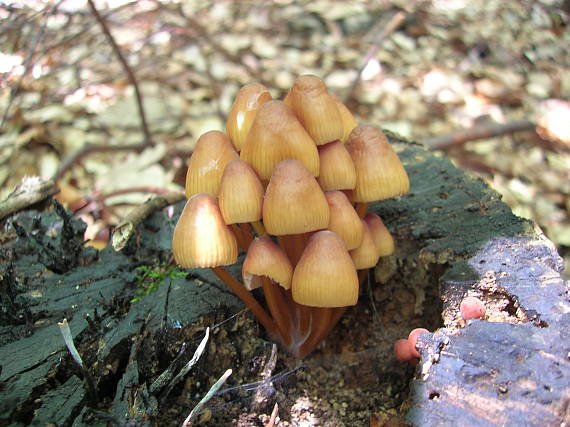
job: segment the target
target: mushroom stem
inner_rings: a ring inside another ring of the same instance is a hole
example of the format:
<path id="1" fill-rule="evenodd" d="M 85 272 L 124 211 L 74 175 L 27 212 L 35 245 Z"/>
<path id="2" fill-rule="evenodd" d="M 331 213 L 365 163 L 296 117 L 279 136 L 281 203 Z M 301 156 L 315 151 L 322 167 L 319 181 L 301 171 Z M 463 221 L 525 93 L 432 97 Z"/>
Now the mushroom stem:
<path id="1" fill-rule="evenodd" d="M 238 224 L 231 224 L 231 226 L 230 226 L 236 237 L 236 242 L 237 240 L 238 247 L 245 251 L 247 251 L 247 247 L 245 243 L 244 238 L 242 231 L 238 226 Z"/>
<path id="2" fill-rule="evenodd" d="M 360 218 L 364 218 L 365 214 L 366 216 L 368 206 L 368 202 L 358 202 L 360 203 L 356 203 L 355 209 L 358 214 Z"/>
<path id="3" fill-rule="evenodd" d="M 244 243 L 247 246 L 243 249 L 246 251 L 253 240 L 253 236 L 250 228 L 248 224 L 246 223 L 239 223 L 239 227 L 241 230 Z"/>
<path id="4" fill-rule="evenodd" d="M 263 224 L 261 221 L 254 221 L 256 222 L 252 222 L 251 225 L 254 231 L 256 232 L 259 237 L 267 237 L 267 233 Z"/>
<path id="5" fill-rule="evenodd" d="M 295 267 L 301 256 L 303 252 L 306 242 L 308 238 L 308 233 L 302 233 L 298 234 L 286 235 L 277 236 L 278 243 L 288 256 L 294 268 Z"/>
<path id="6" fill-rule="evenodd" d="M 285 294 L 279 286 L 269 278 L 265 276 L 261 276 L 261 281 L 266 301 L 270 311 L 274 319 L 281 336 L 283 344 L 288 347 L 291 343 L 291 330 L 290 319 L 288 315 L 289 308 L 285 299 Z"/>
<path id="7" fill-rule="evenodd" d="M 313 307 L 311 310 L 312 318 L 310 335 L 307 339 L 301 346 L 298 351 L 299 357 L 303 358 L 313 350 L 326 336 L 328 334 L 330 322 L 332 318 L 333 310 L 332 308 L 323 308 Z"/>
<path id="8" fill-rule="evenodd" d="M 223 267 L 213 267 L 212 270 L 244 303 L 251 311 L 268 332 L 271 336 L 280 336 L 279 331 L 274 320 L 270 317 L 258 302 L 247 290 L 242 284 L 238 281 Z"/>

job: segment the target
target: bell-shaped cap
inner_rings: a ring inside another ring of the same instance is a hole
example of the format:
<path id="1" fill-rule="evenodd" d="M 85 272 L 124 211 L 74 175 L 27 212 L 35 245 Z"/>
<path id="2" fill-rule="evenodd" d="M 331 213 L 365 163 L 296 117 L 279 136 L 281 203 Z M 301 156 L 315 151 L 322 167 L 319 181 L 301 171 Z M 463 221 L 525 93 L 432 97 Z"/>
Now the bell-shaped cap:
<path id="1" fill-rule="evenodd" d="M 318 181 L 324 191 L 335 190 L 354 189 L 356 184 L 356 172 L 354 164 L 351 157 L 343 143 L 339 141 L 335 141 L 318 147 L 320 162 L 320 171 Z"/>
<path id="2" fill-rule="evenodd" d="M 264 85 L 257 83 L 251 83 L 242 87 L 237 94 L 229 114 L 226 126 L 227 133 L 233 143 L 236 150 L 240 152 L 259 107 L 272 98 L 268 90 Z"/>
<path id="3" fill-rule="evenodd" d="M 242 268 L 242 275 L 246 288 L 250 290 L 257 288 L 261 286 L 260 276 L 264 276 L 269 278 L 280 285 L 285 289 L 290 289 L 293 271 L 292 264 L 283 250 L 269 238 L 262 237 L 254 240 L 249 247 Z"/>
<path id="4" fill-rule="evenodd" d="M 266 190 L 262 209 L 263 223 L 267 232 L 272 235 L 279 235 L 298 234 L 323 229 L 328 226 L 330 213 L 328 204 L 323 192 L 315 179 L 303 164 L 297 160 L 290 159 L 281 161 L 276 165 Z"/>
<path id="5" fill-rule="evenodd" d="M 340 191 L 328 191 L 325 194 L 330 210 L 330 217 L 328 229 L 338 234 L 345 243 L 347 250 L 356 249 L 361 245 L 364 231 L 361 219 L 344 193 Z"/>
<path id="6" fill-rule="evenodd" d="M 288 94 L 285 101 L 291 108 L 304 127 L 311 136 L 317 145 L 325 144 L 336 140 L 340 140 L 343 136 L 343 125 L 342 118 L 337 106 L 337 102 L 334 98 L 328 91 L 324 82 L 319 77 L 312 75 L 305 75 L 298 77 Z"/>
<path id="7" fill-rule="evenodd" d="M 229 226 L 225 224 L 221 214 L 215 197 L 207 193 L 200 193 L 191 197 L 187 202 L 174 230 L 172 246 L 174 257 L 177 264 L 184 268 L 209 267 L 221 266 L 234 264 L 237 260 L 238 251 L 236 238 Z"/>
<path id="8" fill-rule="evenodd" d="M 265 103 L 259 108 L 241 151 L 240 155 L 241 159 L 249 163 L 255 170 L 263 181 L 268 181 L 276 164 L 285 159 L 296 159 L 302 162 L 314 177 L 319 175 L 319 158 L 317 149 L 314 142 L 290 109 L 281 101 L 273 100 Z"/>
<path id="9" fill-rule="evenodd" d="M 209 131 L 201 136 L 198 140 L 189 162 L 186 178 L 186 197 L 189 198 L 193 195 L 204 192 L 217 195 L 223 171 L 226 165 L 231 161 L 240 158 L 228 137 L 222 131 Z"/>
<path id="10" fill-rule="evenodd" d="M 347 147 L 355 166 L 357 179 L 355 188 L 351 194 L 351 202 L 367 202 L 385 199 L 406 194 L 409 190 L 409 179 L 398 156 L 389 143 L 385 135 L 378 128 L 371 126 L 358 126 L 350 134 Z"/>
<path id="11" fill-rule="evenodd" d="M 375 267 L 379 259 L 378 251 L 370 230 L 367 224 L 364 220 L 361 220 L 363 227 L 363 237 L 361 245 L 357 248 L 349 252 L 351 257 L 357 270 Z"/>
<path id="12" fill-rule="evenodd" d="M 335 96 L 335 99 L 337 103 L 337 107 L 340 114 L 343 127 L 343 135 L 341 139 L 342 143 L 346 143 L 350 134 L 354 128 L 358 127 L 358 123 L 348 108 Z"/>
<path id="13" fill-rule="evenodd" d="M 395 250 L 395 243 L 393 238 L 380 217 L 375 214 L 368 214 L 363 218 L 370 230 L 374 241 L 378 250 L 378 255 L 381 257 L 393 254 Z"/>
<path id="14" fill-rule="evenodd" d="M 309 239 L 301 257 L 294 270 L 292 281 L 292 296 L 294 301 L 303 305 L 317 307 L 341 307 L 355 305 L 358 299 L 359 287 L 357 273 L 352 260 L 341 238 L 335 233 L 329 230 L 324 230 L 314 233 Z"/>
<path id="15" fill-rule="evenodd" d="M 238 159 L 227 164 L 223 173 L 221 180 L 218 197 L 220 210 L 226 224 L 243 223 L 247 223 L 260 220 L 262 216 L 262 209 L 264 189 L 262 184 L 252 167 L 247 163 Z"/>

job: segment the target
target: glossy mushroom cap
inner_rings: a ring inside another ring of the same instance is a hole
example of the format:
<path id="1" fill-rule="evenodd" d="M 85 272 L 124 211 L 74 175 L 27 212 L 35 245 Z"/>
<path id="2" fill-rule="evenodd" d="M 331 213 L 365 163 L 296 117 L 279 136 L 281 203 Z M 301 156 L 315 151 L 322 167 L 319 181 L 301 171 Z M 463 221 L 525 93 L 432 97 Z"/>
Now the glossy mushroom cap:
<path id="1" fill-rule="evenodd" d="M 293 268 L 285 252 L 269 238 L 257 238 L 250 245 L 242 267 L 242 274 L 246 288 L 250 290 L 262 286 L 258 276 L 264 276 L 269 278 L 280 285 L 285 289 L 291 288 L 291 283 Z"/>
<path id="2" fill-rule="evenodd" d="M 341 238 L 349 251 L 357 248 L 362 244 L 364 229 L 362 222 L 352 205 L 344 193 L 340 191 L 327 191 L 325 194 L 330 210 L 330 217 L 328 229 L 338 234 Z"/>
<path id="3" fill-rule="evenodd" d="M 319 157 L 315 143 L 288 106 L 281 101 L 273 100 L 265 103 L 259 108 L 241 151 L 240 158 L 250 164 L 258 174 L 261 180 L 265 181 L 269 179 L 276 164 L 285 159 L 296 159 L 303 163 L 313 176 L 319 176 Z"/>
<path id="4" fill-rule="evenodd" d="M 233 143 L 236 150 L 240 152 L 244 142 L 259 108 L 266 102 L 270 101 L 272 97 L 266 87 L 258 83 L 251 83 L 242 87 L 237 94 L 228 117 L 226 128 L 228 135 Z"/>
<path id="5" fill-rule="evenodd" d="M 301 162 L 292 159 L 281 161 L 276 165 L 266 190 L 263 206 L 263 223 L 268 233 L 272 235 L 281 235 L 298 234 L 326 228 L 329 222 L 330 213 L 328 204 L 323 192 L 315 179 Z"/>
<path id="6" fill-rule="evenodd" d="M 293 273 L 292 284 L 292 292 L 293 300 L 299 304 L 316 307 L 343 307 L 357 304 L 359 288 L 357 272 L 341 238 L 334 232 L 327 230 L 323 230 L 315 233 L 311 236 Z"/>
<path id="7" fill-rule="evenodd" d="M 243 223 L 247 223 L 260 220 L 262 216 L 262 209 L 264 189 L 262 184 L 257 175 L 251 166 L 245 162 L 238 159 L 227 164 L 222 176 L 218 196 L 220 209 L 223 217 L 226 224 Z"/>
<path id="8" fill-rule="evenodd" d="M 335 99 L 337 103 L 337 107 L 340 114 L 343 127 L 343 135 L 341 139 L 342 143 L 346 143 L 350 134 L 355 127 L 359 126 L 356 120 L 348 108 L 335 96 Z"/>
<path id="9" fill-rule="evenodd" d="M 285 101 L 291 108 L 297 117 L 311 136 L 317 145 L 325 144 L 336 140 L 340 140 L 343 136 L 343 125 L 342 118 L 337 106 L 337 102 L 334 98 L 328 91 L 325 84 L 319 77 L 312 75 L 305 75 L 298 77 L 288 94 Z"/>
<path id="10" fill-rule="evenodd" d="M 174 257 L 177 264 L 183 268 L 214 267 L 234 264 L 237 260 L 238 251 L 236 238 L 231 229 L 224 222 L 215 197 L 207 193 L 201 193 L 191 197 L 187 202 L 176 226 L 174 231 L 172 245 Z"/>
<path id="11" fill-rule="evenodd" d="M 356 172 L 354 164 L 351 157 L 343 143 L 339 141 L 335 141 L 324 145 L 319 146 L 318 149 L 320 160 L 320 169 L 318 181 L 324 191 L 335 190 L 354 189 L 356 184 Z"/>
<path id="12" fill-rule="evenodd" d="M 363 237 L 361 245 L 357 248 L 349 252 L 353 260 L 356 269 L 365 269 L 374 267 L 378 262 L 379 257 L 377 248 L 372 236 L 372 234 L 367 224 L 364 220 L 361 220 L 363 227 Z"/>
<path id="13" fill-rule="evenodd" d="M 230 161 L 240 158 L 228 137 L 222 131 L 211 131 L 202 135 L 198 140 L 193 153 L 190 159 L 186 179 L 186 197 L 189 198 L 195 194 L 204 192 L 217 195 L 223 171 L 225 167 Z"/>
<path id="14" fill-rule="evenodd" d="M 385 199 L 406 194 L 409 190 L 409 179 L 398 156 L 389 143 L 386 137 L 378 128 L 371 126 L 358 126 L 351 133 L 347 143 L 347 147 L 355 166 L 357 179 L 355 188 L 351 194 L 351 202 L 367 202 Z"/>
<path id="15" fill-rule="evenodd" d="M 395 241 L 379 216 L 375 214 L 367 214 L 364 218 L 364 220 L 367 224 L 371 232 L 374 241 L 378 250 L 378 255 L 381 257 L 393 254 L 395 250 Z"/>

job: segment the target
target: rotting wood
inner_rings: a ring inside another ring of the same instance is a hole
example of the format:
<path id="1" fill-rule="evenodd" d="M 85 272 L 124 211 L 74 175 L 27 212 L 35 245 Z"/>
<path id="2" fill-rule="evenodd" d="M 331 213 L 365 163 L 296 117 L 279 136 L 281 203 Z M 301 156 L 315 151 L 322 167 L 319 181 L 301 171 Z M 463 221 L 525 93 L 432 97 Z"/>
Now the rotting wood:
<path id="1" fill-rule="evenodd" d="M 372 211 L 379 213 L 402 246 L 414 247 L 419 261 L 427 267 L 445 270 L 440 282 L 444 325 L 435 334 L 422 336 L 419 340 L 423 357 L 412 383 L 408 419 L 416 425 L 536 425 L 538 419 L 552 425 L 567 420 L 568 396 L 564 395 L 570 376 L 568 361 L 568 286 L 560 278 L 561 263 L 551 243 L 538 233 L 531 222 L 517 218 L 486 184 L 453 167 L 447 160 L 438 158 L 419 145 L 399 140 L 391 135 L 410 176 L 412 186 L 410 195 L 372 205 Z M 166 342 L 195 323 L 202 316 L 228 306 L 234 313 L 243 306 L 206 270 L 193 270 L 188 277 L 165 278 L 158 290 L 135 304 L 130 303 L 137 280 L 137 267 L 143 264 L 157 268 L 170 260 L 170 241 L 174 225 L 183 205 L 179 203 L 172 218 L 163 211 L 155 213 L 142 222 L 121 253 L 108 248 L 100 252 L 78 245 L 72 250 L 57 251 L 63 237 L 55 232 L 64 220 L 55 210 L 43 213 L 23 212 L 11 218 L 24 232 L 19 234 L 9 227 L 0 255 L 6 262 L 0 266 L 1 281 L 11 280 L 14 291 L 10 316 L 3 310 L 0 318 L 1 370 L 0 422 L 6 423 L 80 425 L 112 420 L 150 426 L 160 412 L 160 402 L 149 388 L 163 369 L 153 378 L 145 378 L 140 354 L 159 358 L 160 348 L 145 347 L 146 337 L 158 337 L 154 342 Z M 100 403 L 96 410 L 88 407 L 79 372 L 68 355 L 55 323 L 67 317 L 79 351 L 102 389 L 107 392 L 107 404 Z M 466 327 L 457 316 L 461 298 L 474 294 L 485 301 L 491 321 L 471 321 Z M 81 226 L 75 219 L 70 225 L 75 242 L 82 237 Z M 52 259 L 62 253 L 70 258 L 67 271 Z M 42 235 L 32 242 L 23 236 Z M 240 273 L 238 264 L 232 270 L 235 277 Z M 287 410 L 280 402 L 280 416 Z M 40 253 L 51 245 L 48 256 Z"/>

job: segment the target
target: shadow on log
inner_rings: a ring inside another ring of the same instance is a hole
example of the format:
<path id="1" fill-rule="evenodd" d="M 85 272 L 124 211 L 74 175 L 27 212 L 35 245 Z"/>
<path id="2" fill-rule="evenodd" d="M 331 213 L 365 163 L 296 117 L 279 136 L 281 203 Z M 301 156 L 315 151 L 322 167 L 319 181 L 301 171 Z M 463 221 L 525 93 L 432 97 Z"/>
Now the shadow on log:
<path id="1" fill-rule="evenodd" d="M 370 425 L 383 413 L 402 425 L 450 425 L 513 426 L 558 425 L 569 421 L 570 413 L 570 309 L 567 284 L 559 277 L 563 265 L 552 244 L 530 222 L 517 217 L 484 182 L 470 176 L 416 144 L 391 137 L 408 171 L 412 186 L 410 195 L 372 205 L 399 241 L 396 255 L 376 267 L 376 282 L 317 353 L 301 363 L 280 354 L 277 362 L 249 316 L 243 314 L 241 303 L 207 270 L 192 270 L 183 277 L 170 274 L 170 239 L 182 204 L 177 204 L 171 217 L 167 208 L 147 219 L 121 253 L 108 248 L 100 252 L 81 246 L 82 224 L 58 209 L 25 212 L 9 218 L 2 239 L 0 338 L 0 424 L 102 425 L 108 423 L 147 425 L 178 425 L 226 368 L 241 368 L 231 378 L 237 386 L 257 377 L 256 395 L 265 390 L 265 403 L 248 403 L 249 407 L 267 415 L 279 401 L 280 418 L 295 426 L 303 420 L 293 413 L 302 402 L 305 415 L 313 410 L 316 426 L 325 417 L 335 425 Z M 67 317 L 79 352 L 96 380 L 100 401 L 90 409 L 78 368 L 67 352 L 56 323 Z M 414 371 L 397 363 L 391 353 L 392 342 L 417 325 L 437 329 L 435 333 L 422 335 L 418 343 L 423 358 Z M 328 385 L 316 380 L 312 389 L 301 391 L 289 383 L 281 387 L 272 372 L 276 365 L 283 378 L 294 376 L 300 381 L 323 368 L 331 376 L 332 388 L 352 391 L 361 403 L 346 406 L 327 398 Z M 162 399 L 164 372 L 178 372 L 190 359 L 207 326 L 212 326 L 212 340 L 195 375 L 173 388 L 168 399 Z M 204 425 L 264 425 L 264 418 L 245 415 L 243 410 L 222 415 L 203 413 Z M 467 296 L 476 296 L 487 305 L 486 320 L 462 321 L 458 305 Z M 153 270 L 160 279 L 158 290 L 132 302 L 143 283 L 140 266 Z M 317 396 L 312 407 L 302 400 Z M 239 405 L 233 396 L 228 405 Z M 239 265 L 232 272 L 238 277 Z"/>

